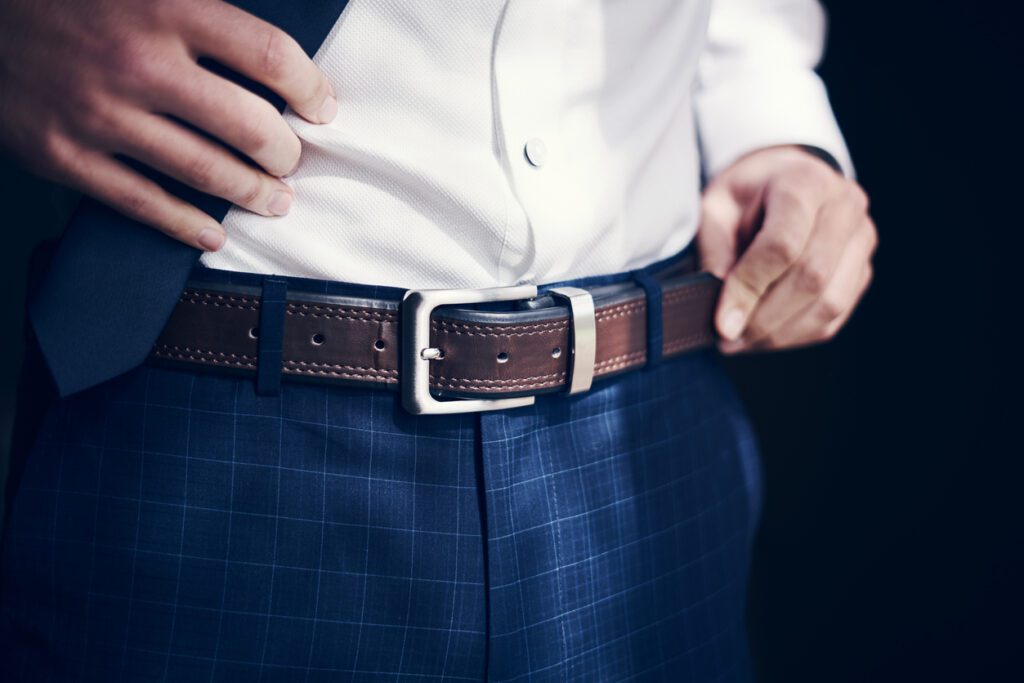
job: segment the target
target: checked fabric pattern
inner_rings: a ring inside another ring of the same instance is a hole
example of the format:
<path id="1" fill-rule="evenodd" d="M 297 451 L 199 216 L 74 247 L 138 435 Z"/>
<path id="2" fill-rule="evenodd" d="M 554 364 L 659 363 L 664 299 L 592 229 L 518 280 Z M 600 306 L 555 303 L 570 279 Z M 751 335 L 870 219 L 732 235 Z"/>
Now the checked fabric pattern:
<path id="1" fill-rule="evenodd" d="M 393 392 L 286 382 L 279 397 L 256 396 L 250 379 L 145 367 L 52 406 L 25 469 L 4 539 L 0 604 L 0 679 L 7 681 L 357 681 L 739 681 L 750 677 L 742 619 L 749 548 L 760 500 L 756 448 L 742 411 L 713 353 L 697 353 L 599 383 L 587 395 L 541 397 L 533 407 L 493 414 L 414 417 L 403 412 Z"/>

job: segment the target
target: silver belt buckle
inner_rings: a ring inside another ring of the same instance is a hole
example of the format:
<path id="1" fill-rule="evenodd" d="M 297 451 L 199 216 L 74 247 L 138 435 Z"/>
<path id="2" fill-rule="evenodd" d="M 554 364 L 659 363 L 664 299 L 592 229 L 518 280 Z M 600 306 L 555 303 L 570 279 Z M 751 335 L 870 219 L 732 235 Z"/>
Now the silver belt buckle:
<path id="1" fill-rule="evenodd" d="M 402 341 L 400 373 L 400 391 L 404 408 L 412 414 L 451 414 L 497 410 L 533 405 L 535 396 L 513 397 L 493 399 L 461 399 L 439 400 L 430 395 L 430 362 L 442 358 L 443 350 L 431 346 L 430 339 L 432 311 L 439 306 L 530 299 L 537 298 L 537 285 L 517 285 L 515 286 L 478 289 L 434 289 L 410 290 L 404 295 L 401 307 Z M 569 394 L 589 390 L 593 376 L 596 347 L 596 329 L 593 300 L 589 292 L 580 288 L 562 287 L 551 289 L 551 294 L 568 302 L 571 313 L 571 356 L 569 360 Z"/>

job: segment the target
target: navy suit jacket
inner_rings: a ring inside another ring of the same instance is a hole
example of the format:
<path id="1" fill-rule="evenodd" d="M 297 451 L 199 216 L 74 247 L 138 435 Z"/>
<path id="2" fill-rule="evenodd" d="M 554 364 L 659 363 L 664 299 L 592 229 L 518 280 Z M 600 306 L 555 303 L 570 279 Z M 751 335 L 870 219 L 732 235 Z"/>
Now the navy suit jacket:
<path id="1" fill-rule="evenodd" d="M 70 221 L 40 285 L 29 302 L 29 315 L 35 335 L 59 393 L 63 396 L 80 391 L 129 370 L 143 362 L 167 320 L 201 252 L 126 217 L 93 200 L 85 198 Z M 280 27 L 296 39 L 310 56 L 317 50 L 347 4 L 347 0 L 236 0 L 232 3 Z M 222 221 L 231 203 L 193 190 L 150 170 L 143 171 L 173 193 Z M 270 92 L 214 63 L 207 66 L 255 91 L 283 110 L 284 101 Z"/>

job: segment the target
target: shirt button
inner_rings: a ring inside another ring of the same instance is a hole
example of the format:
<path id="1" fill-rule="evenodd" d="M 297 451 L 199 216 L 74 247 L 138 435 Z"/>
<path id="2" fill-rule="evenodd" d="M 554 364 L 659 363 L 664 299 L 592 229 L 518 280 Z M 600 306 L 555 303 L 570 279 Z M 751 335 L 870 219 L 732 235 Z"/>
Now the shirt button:
<path id="1" fill-rule="evenodd" d="M 532 138 L 526 144 L 524 148 L 524 153 L 527 160 L 532 166 L 539 168 L 545 164 L 548 152 L 546 145 L 540 138 Z"/>

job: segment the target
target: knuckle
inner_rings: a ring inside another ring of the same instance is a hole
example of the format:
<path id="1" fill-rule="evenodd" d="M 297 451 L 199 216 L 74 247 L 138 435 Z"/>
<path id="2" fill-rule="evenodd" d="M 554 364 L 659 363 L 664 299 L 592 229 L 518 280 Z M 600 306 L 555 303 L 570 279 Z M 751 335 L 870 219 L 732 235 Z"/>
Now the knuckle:
<path id="1" fill-rule="evenodd" d="M 151 34 L 127 35 L 112 47 L 104 59 L 115 89 L 132 93 L 148 93 L 172 89 L 179 85 L 181 68 L 188 60 L 187 52 L 183 44 L 167 40 L 154 40 Z"/>
<path id="2" fill-rule="evenodd" d="M 822 297 L 817 307 L 819 320 L 826 323 L 831 321 L 842 315 L 846 308 L 845 303 L 836 295 L 827 295 Z"/>
<path id="3" fill-rule="evenodd" d="M 285 75 L 286 67 L 290 53 L 293 49 L 292 40 L 285 32 L 273 27 L 267 27 L 261 37 L 262 47 L 258 67 L 265 77 L 273 81 L 280 81 Z"/>
<path id="4" fill-rule="evenodd" d="M 197 154 L 187 162 L 186 176 L 193 185 L 200 189 L 209 188 L 213 186 L 217 181 L 218 177 L 218 165 L 216 157 L 212 154 L 204 152 Z"/>
<path id="5" fill-rule="evenodd" d="M 265 116 L 257 114 L 246 117 L 240 125 L 239 134 L 241 150 L 251 156 L 261 154 L 271 143 L 271 136 L 267 125 Z"/>
<path id="6" fill-rule="evenodd" d="M 153 47 L 141 36 L 126 35 L 112 46 L 108 54 L 108 64 L 113 75 L 123 83 L 131 85 L 143 85 L 148 84 L 154 71 L 155 56 Z"/>
<path id="7" fill-rule="evenodd" d="M 148 51 L 145 41 L 139 37 L 128 34 L 122 36 L 104 51 L 108 61 L 108 65 L 114 68 L 117 73 L 130 73 L 135 71 L 148 56 Z"/>
<path id="8" fill-rule="evenodd" d="M 263 194 L 263 185 L 254 173 L 252 177 L 247 181 L 239 185 L 236 191 L 236 195 L 241 206 L 251 207 L 255 206 L 261 198 Z"/>
<path id="9" fill-rule="evenodd" d="M 168 56 L 153 54 L 144 59 L 137 67 L 135 74 L 141 86 L 149 90 L 157 89 L 162 90 L 173 90 L 179 83 L 182 70 L 180 61 L 173 56 Z"/>
<path id="10" fill-rule="evenodd" d="M 153 214 L 154 204 L 154 199 L 146 192 L 132 189 L 118 192 L 113 199 L 113 203 L 121 210 L 128 215 L 136 218 L 147 219 Z"/>
<path id="11" fill-rule="evenodd" d="M 798 288 L 802 291 L 815 294 L 822 292 L 825 288 L 829 281 L 829 270 L 817 261 L 813 260 L 807 260 L 801 264 L 797 270 L 796 277 L 796 283 Z"/>
<path id="12" fill-rule="evenodd" d="M 773 262 L 782 266 L 792 265 L 796 261 L 800 254 L 800 245 L 798 240 L 791 230 L 780 231 L 766 242 L 764 249 L 767 256 Z"/>
<path id="13" fill-rule="evenodd" d="M 738 301 L 751 302 L 756 300 L 760 296 L 764 289 L 748 271 L 738 267 L 730 276 L 726 282 L 726 286 L 730 288 L 730 294 Z"/>
<path id="14" fill-rule="evenodd" d="M 804 182 L 791 174 L 778 181 L 772 188 L 771 201 L 775 207 L 789 213 L 795 213 L 810 218 L 815 214 L 816 210 L 813 198 L 820 194 L 817 189 Z"/>
<path id="15" fill-rule="evenodd" d="M 75 125 L 80 130 L 108 139 L 117 134 L 123 127 L 119 109 L 111 100 L 96 93 L 96 94 L 82 98 L 76 117 Z"/>

